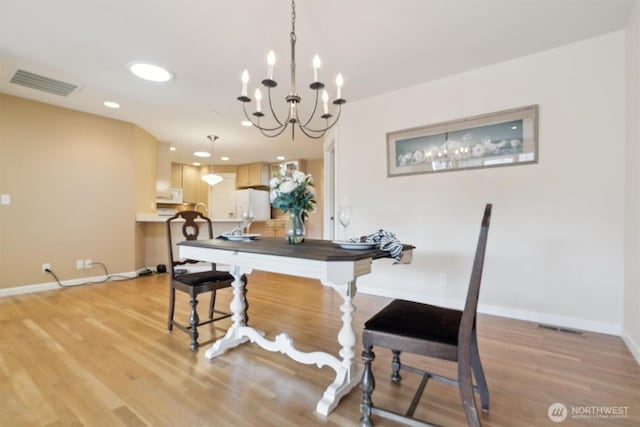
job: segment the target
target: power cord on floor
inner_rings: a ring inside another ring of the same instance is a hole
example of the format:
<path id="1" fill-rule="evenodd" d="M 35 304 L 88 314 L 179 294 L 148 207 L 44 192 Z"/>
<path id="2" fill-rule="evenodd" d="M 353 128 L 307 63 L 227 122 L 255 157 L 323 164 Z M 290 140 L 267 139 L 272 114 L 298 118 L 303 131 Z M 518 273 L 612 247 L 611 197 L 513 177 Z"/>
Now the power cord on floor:
<path id="1" fill-rule="evenodd" d="M 94 281 L 89 281 L 73 285 L 63 285 L 56 275 L 52 270 L 48 268 L 43 271 L 53 276 L 55 280 L 59 287 L 71 287 L 89 285 L 93 285 L 103 283 L 110 281 L 120 281 L 136 279 L 138 276 L 130 277 L 122 275 L 113 275 L 109 274 L 108 270 L 105 264 L 98 262 L 94 262 L 93 265 L 99 265 L 103 267 L 105 276 L 104 280 Z"/>

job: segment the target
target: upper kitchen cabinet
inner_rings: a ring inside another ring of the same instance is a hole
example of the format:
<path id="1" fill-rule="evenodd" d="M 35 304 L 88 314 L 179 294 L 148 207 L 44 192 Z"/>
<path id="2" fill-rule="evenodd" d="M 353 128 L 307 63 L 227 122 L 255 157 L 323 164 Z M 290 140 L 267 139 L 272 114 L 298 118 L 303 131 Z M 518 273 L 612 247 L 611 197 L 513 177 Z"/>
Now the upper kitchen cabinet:
<path id="1" fill-rule="evenodd" d="M 206 202 L 208 197 L 206 191 L 201 190 L 201 175 L 200 168 L 192 165 L 173 163 L 171 165 L 171 184 L 172 188 L 182 188 L 183 202 L 195 204 L 200 201 Z"/>
<path id="2" fill-rule="evenodd" d="M 171 166 L 171 187 L 174 188 L 182 188 L 182 165 L 178 163 L 172 163 Z"/>
<path id="3" fill-rule="evenodd" d="M 236 184 L 238 188 L 268 187 L 269 183 L 269 167 L 267 163 L 262 162 L 256 163 L 241 165 L 237 166 Z"/>
<path id="4" fill-rule="evenodd" d="M 196 203 L 199 201 L 200 173 L 199 168 L 195 166 L 183 164 L 182 167 L 182 178 L 183 200 L 186 203 Z"/>

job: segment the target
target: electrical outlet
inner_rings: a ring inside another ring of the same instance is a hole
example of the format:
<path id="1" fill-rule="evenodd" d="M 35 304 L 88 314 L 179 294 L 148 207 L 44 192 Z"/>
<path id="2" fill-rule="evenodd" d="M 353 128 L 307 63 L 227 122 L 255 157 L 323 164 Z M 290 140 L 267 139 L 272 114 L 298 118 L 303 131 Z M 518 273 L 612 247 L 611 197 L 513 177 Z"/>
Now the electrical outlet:
<path id="1" fill-rule="evenodd" d="M 50 270 L 51 269 L 51 265 L 49 263 L 45 263 L 43 264 L 42 265 L 42 273 L 46 273 L 46 270 Z"/>
<path id="2" fill-rule="evenodd" d="M 92 260 L 90 259 L 85 259 L 84 262 L 84 268 L 87 269 L 92 268 Z"/>
<path id="3" fill-rule="evenodd" d="M 446 286 L 447 282 L 447 275 L 445 274 L 440 274 L 439 281 L 440 279 L 440 285 L 442 286 Z"/>
<path id="4" fill-rule="evenodd" d="M 82 269 L 84 268 L 84 264 L 82 260 L 76 260 L 76 269 Z"/>

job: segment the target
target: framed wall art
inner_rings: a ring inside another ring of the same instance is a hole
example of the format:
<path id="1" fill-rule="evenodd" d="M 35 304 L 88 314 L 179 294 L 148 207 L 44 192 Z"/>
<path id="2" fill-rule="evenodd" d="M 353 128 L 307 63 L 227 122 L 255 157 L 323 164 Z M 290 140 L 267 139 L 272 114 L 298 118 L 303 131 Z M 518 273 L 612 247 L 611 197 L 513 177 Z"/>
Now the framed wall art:
<path id="1" fill-rule="evenodd" d="M 501 166 L 509 166 L 538 163 L 538 105 L 532 105 L 503 111 L 410 129 L 387 133 L 387 160 L 389 177 L 417 174 Z"/>

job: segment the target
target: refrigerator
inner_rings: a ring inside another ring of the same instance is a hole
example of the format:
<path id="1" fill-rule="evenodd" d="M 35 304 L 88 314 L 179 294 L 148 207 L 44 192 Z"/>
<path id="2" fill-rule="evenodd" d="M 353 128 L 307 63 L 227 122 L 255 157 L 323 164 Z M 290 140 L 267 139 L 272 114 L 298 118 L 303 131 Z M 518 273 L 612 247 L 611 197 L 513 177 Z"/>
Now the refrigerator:
<path id="1" fill-rule="evenodd" d="M 239 217 L 242 215 L 244 209 L 248 209 L 249 207 L 253 207 L 254 213 L 254 221 L 264 221 L 271 218 L 271 211 L 269 195 L 269 191 L 253 189 L 243 189 L 241 190 L 236 190 L 236 216 Z"/>

